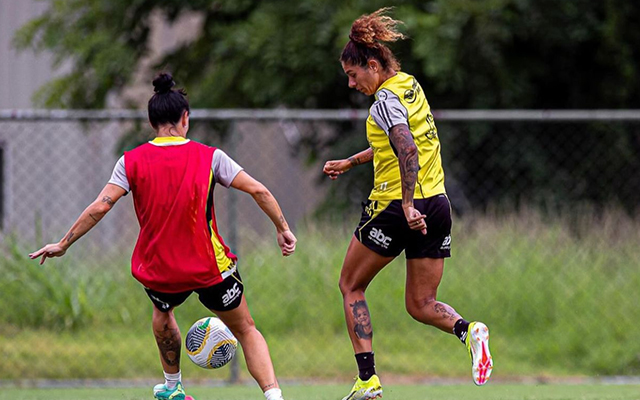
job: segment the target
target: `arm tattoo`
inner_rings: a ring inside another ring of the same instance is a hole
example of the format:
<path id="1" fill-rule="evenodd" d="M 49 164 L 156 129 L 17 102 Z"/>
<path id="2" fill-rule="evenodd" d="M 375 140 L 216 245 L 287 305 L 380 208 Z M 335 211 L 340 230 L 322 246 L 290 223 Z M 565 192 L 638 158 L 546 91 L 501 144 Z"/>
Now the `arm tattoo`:
<path id="1" fill-rule="evenodd" d="M 162 357 L 166 364 L 171 366 L 175 366 L 179 365 L 181 348 L 181 338 L 178 329 L 169 328 L 166 323 L 162 331 L 154 331 L 155 338 Z"/>
<path id="2" fill-rule="evenodd" d="M 109 196 L 105 196 L 102 198 L 102 202 L 108 204 L 109 206 L 113 206 L 114 204 L 114 203 L 113 199 Z"/>
<path id="3" fill-rule="evenodd" d="M 365 300 L 358 300 L 351 304 L 350 305 L 354 320 L 354 332 L 358 338 L 365 340 L 372 340 L 373 333 L 369 311 L 368 306 Z"/>
<path id="4" fill-rule="evenodd" d="M 358 165 L 363 164 L 369 162 L 373 160 L 373 152 L 371 148 L 368 149 L 363 151 L 348 158 L 348 160 L 350 163 L 352 167 Z"/>
<path id="5" fill-rule="evenodd" d="M 67 235 L 66 240 L 66 242 L 71 242 L 71 240 L 74 236 L 74 234 L 75 233 L 71 232 Z"/>
<path id="6" fill-rule="evenodd" d="M 417 174 L 419 170 L 417 145 L 416 146 L 412 135 L 407 125 L 403 124 L 399 124 L 392 128 L 389 135 L 390 140 L 397 152 L 402 182 L 402 193 L 403 205 L 412 202 L 417 178 Z"/>
<path id="7" fill-rule="evenodd" d="M 89 215 L 96 223 L 99 222 L 99 219 L 94 216 L 94 215 L 90 213 Z"/>

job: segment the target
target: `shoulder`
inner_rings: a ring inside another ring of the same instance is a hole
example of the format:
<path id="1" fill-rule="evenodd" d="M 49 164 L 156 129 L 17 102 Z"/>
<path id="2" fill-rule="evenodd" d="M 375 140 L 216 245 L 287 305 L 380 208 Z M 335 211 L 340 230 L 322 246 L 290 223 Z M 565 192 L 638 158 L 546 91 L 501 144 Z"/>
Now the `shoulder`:
<path id="1" fill-rule="evenodd" d="M 213 154 L 217 153 L 217 148 L 215 147 L 204 144 L 190 139 L 188 143 L 186 145 L 196 149 L 200 152 L 208 154 Z"/>
<path id="2" fill-rule="evenodd" d="M 124 151 L 124 157 L 128 158 L 128 157 L 139 154 L 147 150 L 153 146 L 148 142 L 146 142 L 130 150 L 126 151 Z"/>

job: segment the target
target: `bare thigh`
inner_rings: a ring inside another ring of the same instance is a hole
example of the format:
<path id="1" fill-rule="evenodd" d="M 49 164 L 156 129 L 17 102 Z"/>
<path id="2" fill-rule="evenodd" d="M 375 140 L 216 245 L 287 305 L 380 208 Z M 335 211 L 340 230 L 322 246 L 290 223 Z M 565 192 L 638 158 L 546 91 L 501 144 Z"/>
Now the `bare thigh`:
<path id="1" fill-rule="evenodd" d="M 386 265 L 394 259 L 394 257 L 384 257 L 364 246 L 353 235 L 342 267 L 340 279 L 340 288 L 343 294 L 356 291 L 364 291 L 373 279 Z"/>

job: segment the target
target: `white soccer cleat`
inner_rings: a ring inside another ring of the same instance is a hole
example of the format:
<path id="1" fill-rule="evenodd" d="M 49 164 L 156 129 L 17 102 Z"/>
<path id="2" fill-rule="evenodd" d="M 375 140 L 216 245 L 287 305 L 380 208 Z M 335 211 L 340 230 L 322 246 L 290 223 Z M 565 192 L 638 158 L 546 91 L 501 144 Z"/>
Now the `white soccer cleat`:
<path id="1" fill-rule="evenodd" d="M 488 381 L 493 369 L 493 361 L 489 349 L 489 330 L 487 326 L 481 322 L 472 322 L 469 326 L 466 341 L 466 345 L 470 355 L 472 363 L 472 374 L 474 382 L 477 386 L 484 385 Z"/>

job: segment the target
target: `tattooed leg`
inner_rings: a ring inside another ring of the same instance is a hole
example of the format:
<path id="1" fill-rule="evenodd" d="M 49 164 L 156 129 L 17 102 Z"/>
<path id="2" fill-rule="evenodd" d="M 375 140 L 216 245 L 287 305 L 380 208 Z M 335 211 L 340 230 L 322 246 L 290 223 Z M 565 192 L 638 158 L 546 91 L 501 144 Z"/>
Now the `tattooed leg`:
<path id="1" fill-rule="evenodd" d="M 422 259 L 413 259 L 407 260 L 406 305 L 407 310 L 412 317 L 418 321 L 438 328 L 448 333 L 452 333 L 454 324 L 461 316 L 449 305 L 436 300 L 437 289 L 441 280 L 444 263 L 444 259 L 434 259 L 424 258 Z"/>
<path id="2" fill-rule="evenodd" d="M 154 307 L 153 320 L 153 329 L 157 345 L 159 350 L 161 362 L 163 366 L 163 370 L 168 373 L 176 373 L 180 371 L 181 337 L 179 329 L 172 311 L 164 313 Z"/>
<path id="3" fill-rule="evenodd" d="M 365 291 L 370 282 L 382 268 L 392 261 L 394 257 L 382 257 L 366 247 L 353 236 L 342 267 L 339 285 L 343 298 L 343 304 L 348 333 L 355 353 L 371 352 L 373 332 L 369 310 L 365 298 Z"/>

